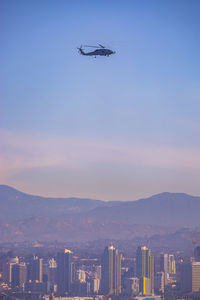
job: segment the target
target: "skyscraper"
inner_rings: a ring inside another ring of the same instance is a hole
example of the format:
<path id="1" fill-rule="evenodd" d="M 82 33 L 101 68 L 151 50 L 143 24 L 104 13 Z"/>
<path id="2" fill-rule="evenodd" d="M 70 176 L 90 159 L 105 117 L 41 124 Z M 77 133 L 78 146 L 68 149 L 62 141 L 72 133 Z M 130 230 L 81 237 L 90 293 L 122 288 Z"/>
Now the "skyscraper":
<path id="1" fill-rule="evenodd" d="M 169 274 L 176 274 L 176 264 L 175 259 L 173 254 L 169 254 L 169 263 L 168 268 Z"/>
<path id="2" fill-rule="evenodd" d="M 170 275 L 172 275 L 176 274 L 176 265 L 175 258 L 173 254 L 163 254 L 163 252 L 160 256 L 160 271 L 164 272 L 164 284 L 167 285 L 169 283 Z"/>
<path id="3" fill-rule="evenodd" d="M 200 292 L 200 262 L 192 262 L 192 292 Z"/>
<path id="4" fill-rule="evenodd" d="M 182 261 L 180 265 L 180 288 L 181 292 L 186 293 L 188 293 L 192 291 L 192 265 L 191 261 Z"/>
<path id="5" fill-rule="evenodd" d="M 194 252 L 194 257 L 196 262 L 200 262 L 200 246 L 196 246 L 198 247 L 195 247 Z"/>
<path id="6" fill-rule="evenodd" d="M 39 258 L 36 256 L 34 256 L 31 260 L 28 266 L 27 267 L 27 274 L 28 280 L 40 282 L 42 282 L 43 270 L 43 259 Z"/>
<path id="7" fill-rule="evenodd" d="M 19 263 L 19 259 L 20 258 L 16 257 L 14 258 L 13 258 L 8 261 L 4 262 L 3 267 L 2 278 L 3 276 L 3 281 L 7 283 L 11 283 L 12 279 L 12 269 L 13 265 L 17 264 Z"/>
<path id="8" fill-rule="evenodd" d="M 154 284 L 155 292 L 158 293 L 164 293 L 164 272 L 157 272 L 156 274 L 155 272 L 154 280 Z"/>
<path id="9" fill-rule="evenodd" d="M 146 278 L 150 279 L 151 283 L 151 289 L 150 287 L 151 293 L 154 293 L 154 258 L 151 253 L 151 250 L 149 249 L 145 246 L 141 247 L 139 247 L 137 248 L 136 259 L 136 275 L 142 282 L 146 282 L 144 278 Z M 143 289 L 142 291 L 144 295 L 145 294 L 145 290 Z"/>
<path id="10" fill-rule="evenodd" d="M 70 293 L 71 277 L 72 274 L 71 269 L 71 260 L 72 253 L 70 250 L 66 249 L 62 252 L 59 252 L 57 255 L 57 292 L 59 296 L 63 296 Z"/>
<path id="11" fill-rule="evenodd" d="M 102 260 L 102 290 L 105 295 L 109 294 L 113 294 L 117 295 L 121 293 L 121 255 L 119 254 L 117 249 L 116 249 L 112 246 L 105 248 Z"/>
<path id="12" fill-rule="evenodd" d="M 26 265 L 25 263 L 21 263 L 19 264 L 14 264 L 12 267 L 12 278 L 11 285 L 13 288 L 18 286 L 18 287 L 20 286 L 21 287 L 25 285 L 26 279 L 26 274 L 27 276 L 26 269 Z"/>
<path id="13" fill-rule="evenodd" d="M 163 254 L 163 252 L 160 256 L 160 271 L 164 272 L 164 283 L 166 286 L 168 282 L 169 266 L 169 258 L 168 254 Z"/>

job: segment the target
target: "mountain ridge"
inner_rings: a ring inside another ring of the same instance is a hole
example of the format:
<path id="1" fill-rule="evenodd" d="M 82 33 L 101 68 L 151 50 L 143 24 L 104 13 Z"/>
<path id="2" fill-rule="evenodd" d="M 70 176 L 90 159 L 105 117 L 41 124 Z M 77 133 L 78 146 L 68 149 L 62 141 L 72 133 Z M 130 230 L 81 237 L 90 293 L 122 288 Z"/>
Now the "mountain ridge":
<path id="1" fill-rule="evenodd" d="M 42 216 L 55 214 L 56 215 L 61 215 L 64 211 L 67 213 L 78 213 L 86 211 L 96 207 L 103 206 L 109 206 L 111 202 L 105 202 L 100 200 L 85 198 L 75 198 L 77 197 L 65 198 L 45 197 L 28 194 L 6 185 L 0 185 L 0 203 L 1 207 L 0 216 L 0 220 L 6 218 L 15 220 L 21 218 L 28 216 L 34 215 L 35 216 L 42 215 Z M 118 202 L 113 202 L 112 205 L 118 205 Z"/>
<path id="2" fill-rule="evenodd" d="M 152 197 L 157 198 L 161 196 L 177 195 L 184 196 L 188 196 L 194 198 L 199 198 L 200 200 L 200 196 L 196 196 L 185 193 L 181 193 L 163 192 L 159 193 L 148 197 L 148 196 L 146 197 L 133 200 L 129 200 L 125 201 L 119 200 L 108 201 L 104 200 L 81 197 L 52 197 L 37 195 L 31 194 L 21 191 L 16 188 L 4 184 L 0 184 L 0 192 L 2 192 L 2 190 L 5 192 L 9 191 L 14 192 L 28 196 L 36 198 L 56 200 L 61 200 L 65 199 L 66 201 L 67 199 L 74 200 L 78 200 L 76 199 L 83 200 L 91 200 L 96 202 L 113 203 L 126 203 L 128 204 L 133 202 L 140 201 L 152 198 Z"/>
<path id="3" fill-rule="evenodd" d="M 172 232 L 177 229 L 188 227 L 188 228 L 195 227 L 200 225 L 199 210 L 200 212 L 200 197 L 190 195 L 182 193 L 172 193 L 166 192 L 154 195 L 150 197 L 132 201 L 111 201 L 109 202 L 84 198 L 52 198 L 30 195 L 19 191 L 8 186 L 0 185 L 0 240 L 9 240 L 49 240 L 57 238 L 59 240 L 90 240 L 108 238 L 123 239 L 127 239 L 138 236 L 150 236 L 154 234 L 163 234 Z"/>

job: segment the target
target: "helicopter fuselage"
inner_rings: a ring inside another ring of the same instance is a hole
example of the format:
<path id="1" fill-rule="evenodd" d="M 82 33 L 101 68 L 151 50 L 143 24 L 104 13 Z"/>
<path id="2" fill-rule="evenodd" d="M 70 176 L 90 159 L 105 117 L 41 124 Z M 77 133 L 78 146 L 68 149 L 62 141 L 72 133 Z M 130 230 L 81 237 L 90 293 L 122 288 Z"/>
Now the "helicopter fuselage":
<path id="1" fill-rule="evenodd" d="M 90 56 L 108 56 L 115 53 L 115 52 L 109 49 L 104 48 L 102 49 L 97 49 L 94 51 L 85 53 L 81 48 L 79 49 L 81 54 L 83 55 Z"/>

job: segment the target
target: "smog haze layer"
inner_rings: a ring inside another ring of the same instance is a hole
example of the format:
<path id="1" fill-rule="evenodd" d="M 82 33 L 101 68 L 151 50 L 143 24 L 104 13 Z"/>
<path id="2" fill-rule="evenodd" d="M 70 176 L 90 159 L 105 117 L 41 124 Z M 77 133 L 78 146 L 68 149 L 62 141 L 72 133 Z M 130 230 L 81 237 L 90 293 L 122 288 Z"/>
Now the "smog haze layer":
<path id="1" fill-rule="evenodd" d="M 199 120 L 200 104 L 199 100 L 200 88 L 200 40 L 199 33 L 200 21 L 199 16 L 200 2 L 196 0 L 190 1 L 182 0 L 162 2 L 158 1 L 87 1 L 75 0 L 45 1 L 3 0 L 0 4 L 0 12 L 2 23 L 2 42 L 0 59 L 2 72 L 0 110 L 0 182 L 32 194 L 55 197 L 77 197 L 107 200 L 132 200 L 167 191 L 200 195 L 200 142 L 199 138 L 200 124 Z M 84 44 L 97 45 L 99 42 L 117 53 L 109 57 L 89 57 L 79 55 L 77 48 Z"/>

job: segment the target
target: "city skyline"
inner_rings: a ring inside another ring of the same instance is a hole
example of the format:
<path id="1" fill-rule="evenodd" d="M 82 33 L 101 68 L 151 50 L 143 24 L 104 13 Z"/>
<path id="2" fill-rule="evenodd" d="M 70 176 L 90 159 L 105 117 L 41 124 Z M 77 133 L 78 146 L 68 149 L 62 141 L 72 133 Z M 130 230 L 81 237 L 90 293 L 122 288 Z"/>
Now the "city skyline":
<path id="1" fill-rule="evenodd" d="M 9 0 L 0 2 L 0 14 L 2 22 L 1 73 L 0 126 L 0 182 L 32 194 L 55 197 L 86 197 L 105 200 L 133 200 L 163 192 L 183 192 L 194 195 L 200 195 L 199 177 L 200 173 L 200 145 L 198 137 L 200 127 L 199 118 L 200 105 L 198 101 L 200 77 L 200 40 L 198 30 L 200 25 L 199 14 L 200 3 L 196 0 L 191 1 L 181 0 L 163 2 L 157 1 L 104 1 L 99 2 L 83 1 L 18 1 Z M 87 58 L 79 55 L 77 49 L 82 43 L 95 45 L 99 43 L 109 47 L 117 53 L 110 57 Z"/>
<path id="2" fill-rule="evenodd" d="M 121 252 L 120 247 L 115 248 L 112 243 L 108 246 L 101 244 L 102 250 L 101 254 L 94 251 L 93 245 L 87 252 L 82 248 L 73 247 L 69 250 L 54 242 L 53 243 L 44 245 L 36 249 L 29 244 L 19 244 L 11 243 L 0 252 L 1 296 L 8 297 L 18 295 L 19 299 L 30 299 L 37 297 L 36 299 L 77 299 L 88 300 L 105 299 L 117 297 L 120 299 L 156 299 L 162 300 L 181 299 L 199 299 L 200 291 L 200 269 L 199 254 L 199 247 L 194 246 L 193 252 L 185 253 L 180 248 L 178 251 L 164 252 L 160 249 L 153 250 L 145 245 L 141 246 L 137 245 L 137 250 L 132 252 L 131 256 Z M 37 250 L 39 256 L 34 256 Z"/>

